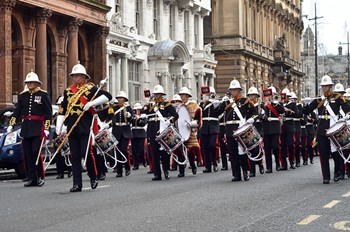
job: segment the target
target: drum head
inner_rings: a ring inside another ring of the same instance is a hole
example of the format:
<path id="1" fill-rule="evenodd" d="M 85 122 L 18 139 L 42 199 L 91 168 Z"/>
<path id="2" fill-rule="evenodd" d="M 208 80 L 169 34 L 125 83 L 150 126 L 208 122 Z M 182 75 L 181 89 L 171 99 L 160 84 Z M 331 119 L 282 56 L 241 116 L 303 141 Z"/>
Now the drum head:
<path id="1" fill-rule="evenodd" d="M 184 105 L 180 105 L 177 112 L 179 116 L 179 117 L 177 121 L 177 127 L 179 131 L 180 134 L 184 140 L 185 141 L 187 141 L 189 139 L 191 131 L 187 124 L 192 121 L 188 108 Z"/>
<path id="2" fill-rule="evenodd" d="M 326 135 L 328 136 L 339 130 L 344 124 L 345 126 L 345 122 L 338 122 L 336 123 L 327 130 Z"/>
<path id="3" fill-rule="evenodd" d="M 234 133 L 233 136 L 235 137 L 239 136 L 242 132 L 246 131 L 248 128 L 252 126 L 253 125 L 248 123 L 246 124 L 245 124 L 237 129 Z"/>

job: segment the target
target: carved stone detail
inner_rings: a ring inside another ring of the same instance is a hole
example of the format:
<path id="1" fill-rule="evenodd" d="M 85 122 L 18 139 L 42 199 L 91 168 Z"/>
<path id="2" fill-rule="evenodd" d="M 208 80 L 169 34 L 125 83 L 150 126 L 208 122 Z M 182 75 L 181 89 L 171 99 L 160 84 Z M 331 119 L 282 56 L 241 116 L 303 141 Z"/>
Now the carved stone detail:
<path id="1" fill-rule="evenodd" d="M 37 19 L 36 17 L 37 23 L 46 24 L 48 19 L 52 16 L 52 10 L 45 8 L 41 9 L 37 12 Z"/>
<path id="2" fill-rule="evenodd" d="M 123 25 L 123 21 L 122 14 L 121 12 L 116 12 L 118 13 L 113 14 L 110 20 L 109 21 L 109 26 L 111 31 L 126 35 L 128 33 L 129 29 L 128 27 Z"/>
<path id="3" fill-rule="evenodd" d="M 13 11 L 11 10 L 15 7 L 16 3 L 16 0 L 2 0 L 0 3 L 0 10 Z"/>
<path id="4" fill-rule="evenodd" d="M 77 32 L 80 25 L 81 26 L 83 24 L 83 20 L 79 18 L 75 17 L 77 18 L 72 19 L 69 23 L 69 24 L 68 28 L 69 32 Z"/>

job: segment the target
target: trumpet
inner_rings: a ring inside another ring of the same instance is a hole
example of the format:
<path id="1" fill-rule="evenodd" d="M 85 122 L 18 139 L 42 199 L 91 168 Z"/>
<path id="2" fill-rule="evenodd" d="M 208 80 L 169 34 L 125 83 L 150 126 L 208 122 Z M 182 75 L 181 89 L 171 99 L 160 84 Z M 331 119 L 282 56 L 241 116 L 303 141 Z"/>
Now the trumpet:
<path id="1" fill-rule="evenodd" d="M 282 98 L 280 94 L 276 93 L 272 96 L 272 102 L 276 103 L 281 102 Z"/>

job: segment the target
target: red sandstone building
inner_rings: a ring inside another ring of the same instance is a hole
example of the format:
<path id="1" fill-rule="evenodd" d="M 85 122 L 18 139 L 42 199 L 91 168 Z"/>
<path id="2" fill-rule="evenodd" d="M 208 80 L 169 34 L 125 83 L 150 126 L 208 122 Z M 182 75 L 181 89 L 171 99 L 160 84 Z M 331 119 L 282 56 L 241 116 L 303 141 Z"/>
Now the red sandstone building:
<path id="1" fill-rule="evenodd" d="M 0 107 L 12 105 L 16 100 L 18 95 L 24 88 L 23 82 L 27 73 L 34 69 L 43 83 L 42 88 L 47 90 L 54 101 L 64 90 L 70 81 L 67 77 L 73 66 L 80 61 L 86 68 L 95 83 L 106 76 L 106 38 L 108 31 L 106 24 L 106 14 L 111 8 L 105 5 L 105 0 L 0 0 L 0 7 Z"/>

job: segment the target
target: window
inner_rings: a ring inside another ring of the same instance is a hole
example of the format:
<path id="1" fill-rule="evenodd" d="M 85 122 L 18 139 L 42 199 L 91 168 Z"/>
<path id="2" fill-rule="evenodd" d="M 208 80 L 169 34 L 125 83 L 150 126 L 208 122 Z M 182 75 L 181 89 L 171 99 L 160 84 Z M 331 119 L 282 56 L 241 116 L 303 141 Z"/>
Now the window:
<path id="1" fill-rule="evenodd" d="M 141 100 L 141 93 L 140 95 L 141 86 L 140 79 L 141 81 L 140 74 L 140 70 L 141 64 L 140 62 L 132 61 L 129 60 L 128 66 L 129 70 L 129 92 L 130 102 L 137 101 Z"/>
<path id="2" fill-rule="evenodd" d="M 159 36 L 157 36 L 158 34 L 158 15 L 157 0 L 153 0 L 153 32 L 156 38 Z"/>
<path id="3" fill-rule="evenodd" d="M 140 0 L 136 0 L 135 3 L 136 4 L 135 9 L 135 24 L 136 30 L 137 28 L 139 32 L 140 30 L 140 9 L 141 11 L 140 6 Z"/>
<path id="4" fill-rule="evenodd" d="M 121 0 L 115 0 L 115 5 L 116 3 L 115 8 L 115 13 L 121 12 Z"/>

